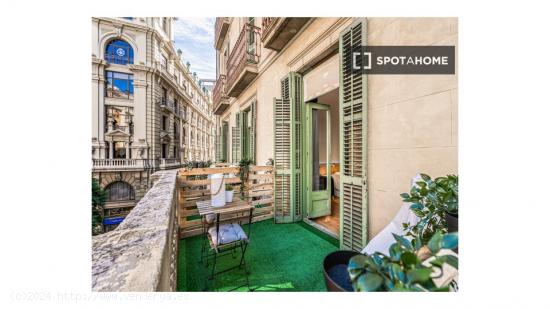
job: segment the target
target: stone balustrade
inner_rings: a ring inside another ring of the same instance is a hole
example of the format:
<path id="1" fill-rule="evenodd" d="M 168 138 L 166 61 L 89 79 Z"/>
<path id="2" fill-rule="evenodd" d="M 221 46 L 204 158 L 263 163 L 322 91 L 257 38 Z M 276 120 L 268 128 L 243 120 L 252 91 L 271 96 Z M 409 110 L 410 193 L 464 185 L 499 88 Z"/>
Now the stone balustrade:
<path id="1" fill-rule="evenodd" d="M 128 291 L 132 292 L 175 291 L 177 281 L 178 233 L 176 187 L 176 180 L 177 170 L 158 171 L 151 176 L 153 184 L 151 188 L 119 226 L 115 230 L 92 238 L 92 290 L 108 292 Z"/>

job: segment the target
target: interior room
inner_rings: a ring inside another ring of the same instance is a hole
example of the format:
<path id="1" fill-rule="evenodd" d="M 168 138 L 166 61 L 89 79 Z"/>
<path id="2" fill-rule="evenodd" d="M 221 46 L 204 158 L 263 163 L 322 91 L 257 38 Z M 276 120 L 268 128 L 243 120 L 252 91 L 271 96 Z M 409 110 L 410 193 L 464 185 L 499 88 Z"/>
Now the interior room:
<path id="1" fill-rule="evenodd" d="M 330 214 L 310 219 L 317 224 L 328 230 L 333 235 L 337 236 L 339 232 L 339 217 L 340 213 L 339 208 L 339 179 L 340 159 L 339 138 L 338 87 L 316 98 L 316 103 L 328 105 L 330 112 L 330 143 L 327 143 L 325 132 L 326 132 L 324 117 L 326 117 L 326 113 L 319 113 L 316 123 L 317 130 L 314 130 L 312 138 L 314 139 L 313 148 L 313 166 L 312 170 L 313 184 L 313 188 L 326 188 L 327 184 L 327 161 L 326 152 L 327 144 L 330 144 L 331 150 L 331 157 L 328 161 L 330 169 L 330 176 L 331 186 L 329 194 L 330 198 Z"/>

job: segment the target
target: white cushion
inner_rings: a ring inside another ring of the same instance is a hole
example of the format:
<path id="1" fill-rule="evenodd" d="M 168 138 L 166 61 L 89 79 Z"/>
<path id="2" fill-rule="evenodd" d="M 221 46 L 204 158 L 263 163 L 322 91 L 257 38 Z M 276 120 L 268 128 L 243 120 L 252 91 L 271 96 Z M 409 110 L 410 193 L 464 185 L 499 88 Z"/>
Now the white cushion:
<path id="1" fill-rule="evenodd" d="M 411 203 L 404 203 L 396 215 L 389 224 L 374 237 L 360 253 L 367 254 L 372 254 L 376 252 L 380 252 L 386 255 L 389 255 L 389 248 L 391 244 L 395 243 L 395 239 L 392 234 L 403 236 L 404 234 L 403 227 L 403 223 L 408 222 L 412 225 L 414 225 L 418 222 L 419 218 L 413 213 L 409 209 Z"/>
<path id="2" fill-rule="evenodd" d="M 244 241 L 248 241 L 247 235 L 239 224 L 235 223 L 231 223 L 227 224 L 219 224 L 219 230 L 216 229 L 216 226 L 209 228 L 208 232 L 211 238 L 213 243 L 217 245 L 221 245 L 230 243 L 241 240 Z"/>

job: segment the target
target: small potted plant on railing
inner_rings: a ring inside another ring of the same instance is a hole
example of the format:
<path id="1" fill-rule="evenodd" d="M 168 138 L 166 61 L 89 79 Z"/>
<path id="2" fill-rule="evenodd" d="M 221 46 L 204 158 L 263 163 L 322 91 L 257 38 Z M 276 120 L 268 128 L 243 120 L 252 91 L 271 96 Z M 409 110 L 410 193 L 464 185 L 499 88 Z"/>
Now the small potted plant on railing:
<path id="1" fill-rule="evenodd" d="M 226 203 L 229 203 L 233 201 L 234 192 L 234 188 L 232 184 L 226 184 L 225 187 L 225 197 Z"/>
<path id="2" fill-rule="evenodd" d="M 240 191 L 241 195 L 241 199 L 244 199 L 244 188 L 246 185 L 247 180 L 248 182 L 249 166 L 254 163 L 253 162 L 252 160 L 247 158 L 244 158 L 240 160 L 239 165 L 240 169 L 239 170 L 239 177 L 241 181 Z"/>

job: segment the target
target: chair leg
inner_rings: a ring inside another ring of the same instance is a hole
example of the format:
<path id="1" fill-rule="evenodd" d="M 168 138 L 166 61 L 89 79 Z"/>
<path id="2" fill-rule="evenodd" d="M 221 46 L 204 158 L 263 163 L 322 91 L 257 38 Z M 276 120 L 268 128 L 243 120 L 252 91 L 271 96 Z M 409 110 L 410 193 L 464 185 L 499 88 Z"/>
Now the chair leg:
<path id="1" fill-rule="evenodd" d="M 214 257 L 212 266 L 212 270 L 210 278 L 212 279 L 214 278 L 215 270 L 216 263 L 217 257 L 217 253 L 215 250 L 214 255 Z"/>

